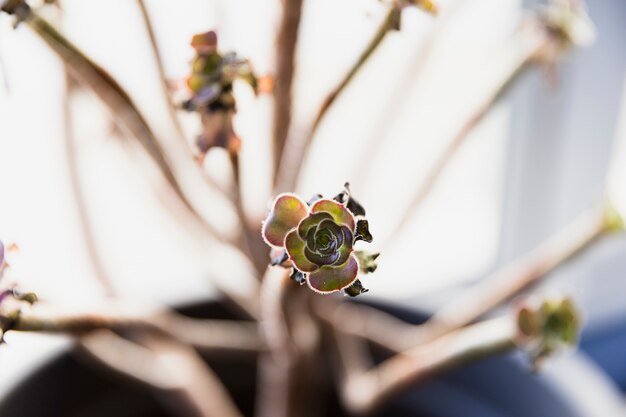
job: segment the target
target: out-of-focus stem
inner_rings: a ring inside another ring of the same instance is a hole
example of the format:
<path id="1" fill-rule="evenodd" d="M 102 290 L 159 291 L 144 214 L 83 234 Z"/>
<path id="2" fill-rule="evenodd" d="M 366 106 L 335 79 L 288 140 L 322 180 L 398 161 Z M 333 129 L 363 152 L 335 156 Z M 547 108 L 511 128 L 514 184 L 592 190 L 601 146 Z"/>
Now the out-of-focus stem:
<path id="1" fill-rule="evenodd" d="M 118 374 L 145 385 L 156 392 L 156 397 L 173 415 L 197 417 L 242 417 L 242 415 L 217 377 L 198 355 L 195 351 L 176 341 L 160 338 L 149 338 L 144 341 L 145 347 L 120 337 L 110 330 L 100 330 L 84 337 L 78 351 L 88 357 L 92 363 L 97 363 Z"/>
<path id="2" fill-rule="evenodd" d="M 429 61 L 438 39 L 460 7 L 464 4 L 466 0 L 453 0 L 447 3 L 443 13 L 437 16 L 432 28 L 418 45 L 415 51 L 411 51 L 406 65 L 396 69 L 397 76 L 392 91 L 388 96 L 392 99 L 380 106 L 388 109 L 377 118 L 374 128 L 368 132 L 368 137 L 373 139 L 365 139 L 364 143 L 368 143 L 367 150 L 360 158 L 360 162 L 355 172 L 354 178 L 364 178 L 369 174 L 370 168 L 385 143 L 383 139 L 390 126 L 394 125 L 401 112 L 394 110 L 404 105 L 411 90 L 407 88 L 407 84 L 417 82 L 422 74 L 425 66 Z"/>
<path id="3" fill-rule="evenodd" d="M 291 122 L 292 102 L 292 86 L 295 70 L 295 56 L 302 10 L 303 0 L 283 0 L 283 12 L 277 38 L 276 75 L 274 90 L 274 112 L 273 135 L 275 185 L 280 165 L 284 163 L 282 156 Z"/>
<path id="4" fill-rule="evenodd" d="M 515 327 L 511 317 L 504 317 L 476 324 L 425 344 L 395 355 L 370 370 L 358 368 L 359 364 L 352 356 L 355 352 L 347 343 L 351 341 L 338 338 L 338 349 L 344 362 L 350 366 L 345 369 L 344 382 L 340 391 L 346 407 L 356 414 L 369 413 L 389 399 L 403 391 L 447 370 L 475 361 L 515 349 Z"/>
<path id="5" fill-rule="evenodd" d="M 255 416 L 260 417 L 289 417 L 289 409 L 290 375 L 293 363 L 293 356 L 290 345 L 288 328 L 283 309 L 284 298 L 287 290 L 287 285 L 290 281 L 286 270 L 276 267 L 269 267 L 262 281 L 261 294 L 261 330 L 268 351 L 259 357 L 259 369 L 256 411 Z"/>
<path id="6" fill-rule="evenodd" d="M 84 245 L 90 259 L 95 276 L 98 280 L 104 291 L 105 295 L 112 296 L 115 291 L 107 273 L 103 262 L 98 252 L 94 232 L 86 203 L 80 178 L 78 158 L 76 152 L 76 139 L 74 134 L 72 118 L 71 99 L 72 90 L 70 78 L 65 70 L 65 95 L 63 99 L 63 108 L 65 147 L 70 181 L 75 201 L 78 220 L 80 224 L 83 234 Z"/>
<path id="7" fill-rule="evenodd" d="M 276 190 L 283 191 L 293 190 L 297 183 L 302 163 L 318 128 L 324 117 L 342 91 L 346 88 L 357 73 L 381 43 L 387 33 L 398 25 L 400 10 L 394 7 L 390 7 L 377 29 L 372 38 L 352 66 L 339 83 L 327 97 L 318 111 L 316 117 L 303 142 L 299 138 L 293 137 L 286 138 L 286 142 L 280 158 L 280 163 L 277 168 L 277 182 Z"/>
<path id="8" fill-rule="evenodd" d="M 410 334 L 404 345 L 413 345 L 431 340 L 454 329 L 464 326 L 529 286 L 537 282 L 562 264 L 578 254 L 582 250 L 588 247 L 607 232 L 605 212 L 600 210 L 592 210 L 583 214 L 564 229 L 553 236 L 527 255 L 508 265 L 491 276 L 484 279 L 443 306 L 432 316 L 430 320 Z"/>
<path id="9" fill-rule="evenodd" d="M 164 96 L 167 102 L 167 110 L 172 124 L 179 136 L 179 140 L 186 144 L 185 141 L 185 134 L 179 119 L 176 114 L 176 110 L 172 100 L 166 77 L 162 56 L 158 45 L 153 27 L 144 0 L 137 0 L 137 1 L 141 14 L 149 39 L 152 50 L 156 61 L 159 78 Z"/>
<path id="10" fill-rule="evenodd" d="M 468 117 L 460 126 L 430 169 L 423 180 L 415 190 L 411 201 L 404 213 L 398 217 L 400 219 L 388 236 L 383 246 L 390 244 L 393 240 L 407 225 L 422 204 L 430 194 L 435 184 L 467 138 L 469 133 L 477 126 L 502 94 L 517 78 L 521 72 L 537 59 L 542 51 L 560 40 L 551 35 L 541 28 L 531 31 L 527 28 L 522 28 L 507 53 L 503 54 L 504 59 L 492 67 L 498 69 L 490 80 L 491 84 L 482 89 L 484 94 Z"/>
<path id="11" fill-rule="evenodd" d="M 265 348 L 258 335 L 256 323 L 203 319 L 192 319 L 170 311 L 139 311 L 135 308 L 128 308 L 118 304 L 112 304 L 99 310 L 74 312 L 41 304 L 22 312 L 13 321 L 10 311 L 0 315 L 0 322 L 11 322 L 10 330 L 67 334 L 75 336 L 82 336 L 99 329 L 110 329 L 118 332 L 129 331 L 145 331 L 160 335 L 165 335 L 187 343 L 203 351 L 225 351 L 256 352 Z"/>
<path id="12" fill-rule="evenodd" d="M 268 258 L 269 252 L 265 243 L 261 237 L 260 225 L 252 224 L 245 212 L 243 204 L 243 199 L 240 174 L 240 155 L 239 151 L 229 151 L 229 155 L 234 177 L 235 191 L 235 206 L 242 225 L 240 240 L 242 248 L 252 263 L 258 276 L 262 277 L 264 271 L 268 264 Z"/>

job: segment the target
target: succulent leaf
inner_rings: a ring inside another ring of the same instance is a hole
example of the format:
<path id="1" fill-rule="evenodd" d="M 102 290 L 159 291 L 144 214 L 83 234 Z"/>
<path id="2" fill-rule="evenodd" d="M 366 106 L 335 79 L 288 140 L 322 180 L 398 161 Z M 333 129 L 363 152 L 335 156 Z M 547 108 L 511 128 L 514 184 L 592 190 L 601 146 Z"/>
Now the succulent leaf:
<path id="1" fill-rule="evenodd" d="M 323 199 L 316 202 L 311 208 L 311 213 L 325 212 L 329 213 L 333 218 L 338 225 L 343 225 L 347 226 L 351 231 L 355 230 L 355 220 L 353 215 L 348 210 L 344 205 L 340 204 L 333 200 Z"/>
<path id="2" fill-rule="evenodd" d="M 281 194 L 276 199 L 273 207 L 263 225 L 262 234 L 267 243 L 271 245 L 280 247 L 284 245 L 285 238 L 290 231 L 298 226 L 301 220 L 307 216 L 308 212 L 308 207 L 300 198 L 292 194 Z"/>
<path id="3" fill-rule="evenodd" d="M 324 266 L 309 274 L 307 278 L 307 282 L 310 288 L 315 291 L 321 293 L 329 293 L 339 291 L 352 285 L 357 278 L 358 268 L 358 262 L 355 256 L 352 254 L 344 264 L 336 267 L 330 266 Z"/>
<path id="4" fill-rule="evenodd" d="M 299 234 L 302 239 L 307 239 L 310 230 L 315 227 L 323 220 L 328 219 L 332 219 L 333 217 L 332 215 L 326 212 L 320 212 L 318 213 L 314 213 L 303 219 L 298 226 L 298 230 Z"/>
<path id="5" fill-rule="evenodd" d="M 285 246 L 290 258 L 294 264 L 295 267 L 302 272 L 311 272 L 317 270 L 319 266 L 309 260 L 305 254 L 306 243 L 298 235 L 297 231 L 294 230 L 288 234 L 285 240 Z"/>

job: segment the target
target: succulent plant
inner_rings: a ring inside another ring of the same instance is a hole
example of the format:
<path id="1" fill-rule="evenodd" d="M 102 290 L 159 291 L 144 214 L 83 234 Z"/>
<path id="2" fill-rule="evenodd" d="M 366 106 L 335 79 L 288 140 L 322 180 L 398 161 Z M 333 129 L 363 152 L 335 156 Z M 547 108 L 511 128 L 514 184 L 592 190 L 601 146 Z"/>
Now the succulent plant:
<path id="1" fill-rule="evenodd" d="M 517 342 L 529 352 L 532 361 L 535 366 L 540 365 L 543 360 L 563 348 L 576 345 L 581 325 L 580 313 L 571 298 L 552 298 L 540 301 L 530 298 L 518 304 L 516 311 L 517 333 Z"/>
<path id="2" fill-rule="evenodd" d="M 372 241 L 367 220 L 355 217 L 364 215 L 365 211 L 360 204 L 350 197 L 350 192 L 346 183 L 346 190 L 332 199 L 325 199 L 318 195 L 311 202 L 307 203 L 295 194 L 288 193 L 280 194 L 275 200 L 271 210 L 264 222 L 262 232 L 264 240 L 271 246 L 284 249 L 284 252 L 272 261 L 272 265 L 281 265 L 294 267 L 292 277 L 296 282 L 308 284 L 311 289 L 319 293 L 330 293 L 351 288 L 346 294 L 353 296 L 367 291 L 357 279 L 362 262 L 354 251 L 354 243 L 359 240 Z M 370 267 L 361 272 L 367 273 L 375 270 Z M 350 287 L 356 284 L 355 289 Z"/>

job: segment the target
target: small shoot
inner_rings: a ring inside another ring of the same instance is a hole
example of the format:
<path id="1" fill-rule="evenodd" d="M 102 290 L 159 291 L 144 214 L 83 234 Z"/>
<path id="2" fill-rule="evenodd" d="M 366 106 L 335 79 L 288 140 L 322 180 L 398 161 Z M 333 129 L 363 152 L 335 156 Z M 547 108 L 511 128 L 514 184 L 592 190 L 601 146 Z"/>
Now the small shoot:
<path id="1" fill-rule="evenodd" d="M 542 300 L 530 297 L 519 302 L 516 307 L 515 316 L 517 329 L 516 342 L 521 348 L 527 352 L 534 369 L 539 369 L 546 359 L 564 349 L 574 347 L 578 341 L 581 325 L 581 315 L 574 302 L 569 298 L 548 298 Z"/>

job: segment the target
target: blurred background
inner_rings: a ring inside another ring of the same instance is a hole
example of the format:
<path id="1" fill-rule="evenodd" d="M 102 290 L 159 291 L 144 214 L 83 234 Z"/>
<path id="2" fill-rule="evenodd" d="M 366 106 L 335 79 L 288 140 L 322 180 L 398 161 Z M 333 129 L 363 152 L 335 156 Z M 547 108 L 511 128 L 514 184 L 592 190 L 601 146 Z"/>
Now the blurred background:
<path id="1" fill-rule="evenodd" d="M 538 66 L 523 73 L 473 131 L 423 206 L 397 235 L 388 235 L 410 205 L 411 191 L 424 177 L 463 120 L 471 114 L 497 63 L 509 52 L 524 9 L 538 2 L 510 0 L 440 1 L 442 10 L 450 9 L 437 20 L 413 7 L 403 11 L 402 31 L 391 33 L 339 98 L 320 127 L 296 191 L 306 196 L 316 193 L 332 196 L 349 180 L 353 193 L 367 209 L 375 246 L 391 238 L 392 245 L 380 256 L 378 271 L 363 282 L 371 291 L 364 297 L 430 310 L 455 292 L 528 251 L 604 197 L 608 177 L 612 193 L 626 193 L 626 24 L 626 7 L 621 0 L 589 1 L 588 10 L 597 32 L 595 44 L 568 52 L 554 76 Z M 66 101 L 67 82 L 62 64 L 25 25 L 13 30 L 11 19 L 0 15 L 0 69 L 4 85 L 0 90 L 0 239 L 20 245 L 5 276 L 45 299 L 88 303 L 104 295 L 91 259 L 94 249 L 118 296 L 182 305 L 214 296 L 209 277 L 216 272 L 215 260 L 231 256 L 217 245 L 211 253 L 197 246 L 162 207 L 145 163 L 128 151 L 104 109 L 88 91 L 79 91 Z M 45 13 L 68 37 L 121 83 L 158 132 L 172 132 L 150 43 L 136 2 L 119 0 L 61 0 L 62 13 L 50 8 Z M 218 31 L 220 49 L 248 57 L 258 75 L 272 74 L 275 55 L 274 38 L 279 17 L 279 2 L 270 0 L 190 0 L 171 2 L 148 0 L 147 5 L 169 79 L 174 87 L 183 84 L 194 52 L 188 44 L 193 34 L 211 29 Z M 356 59 L 382 18 L 386 5 L 374 0 L 318 0 L 305 2 L 297 56 L 292 134 L 305 133 L 323 100 Z M 626 389 L 626 361 L 617 361 L 626 338 L 626 237 L 608 237 L 559 270 L 540 290 L 566 290 L 582 303 L 586 311 L 588 351 L 622 389 Z M 244 207 L 260 223 L 271 201 L 271 96 L 255 96 L 245 84 L 235 84 L 238 108 L 235 127 L 243 142 L 241 158 Z M 0 395 L 27 371 L 66 344 L 63 339 L 11 333 L 1 351 Z M 232 181 L 226 153 L 218 150 L 209 154 L 205 166 L 215 182 L 227 187 Z M 179 113 L 191 144 L 201 125 L 194 114 Z M 593 342 L 607 331 L 617 338 L 607 345 Z M 76 198 L 77 188 L 85 199 L 83 206 Z M 225 212 L 224 222 L 235 221 Z M 233 277 L 238 263 L 232 259 Z"/>

